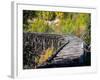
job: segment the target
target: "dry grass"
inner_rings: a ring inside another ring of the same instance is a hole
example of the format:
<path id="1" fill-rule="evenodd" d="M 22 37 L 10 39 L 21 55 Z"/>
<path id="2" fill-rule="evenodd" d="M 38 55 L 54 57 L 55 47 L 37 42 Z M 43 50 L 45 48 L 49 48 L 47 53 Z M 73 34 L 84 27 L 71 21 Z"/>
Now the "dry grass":
<path id="1" fill-rule="evenodd" d="M 47 59 L 53 55 L 53 49 L 51 48 L 46 49 L 45 52 L 44 50 L 40 56 L 38 63 L 38 64 L 42 64 L 43 63 L 47 60 L 49 60 Z"/>

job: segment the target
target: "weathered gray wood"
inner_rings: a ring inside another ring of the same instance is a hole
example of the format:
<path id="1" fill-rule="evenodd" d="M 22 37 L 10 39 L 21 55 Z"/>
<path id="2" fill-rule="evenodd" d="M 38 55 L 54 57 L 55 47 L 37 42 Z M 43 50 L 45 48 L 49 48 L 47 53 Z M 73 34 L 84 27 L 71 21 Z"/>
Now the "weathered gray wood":
<path id="1" fill-rule="evenodd" d="M 32 66 L 29 65 L 33 64 L 34 67 L 35 63 L 35 57 L 41 55 L 42 52 L 44 52 L 42 51 L 47 49 L 50 48 L 54 48 L 55 52 L 61 45 L 63 45 L 65 41 L 63 36 L 62 35 L 54 34 L 40 33 L 36 33 L 24 32 L 23 35 L 23 58 L 24 62 L 23 60 L 24 65 L 28 65 L 31 69 Z"/>
<path id="2" fill-rule="evenodd" d="M 64 48 L 59 51 L 59 52 L 53 59 L 49 64 L 50 65 L 58 65 L 56 64 L 62 65 L 63 64 L 68 65 L 72 64 L 73 66 L 73 60 L 78 59 L 78 64 L 80 64 L 84 62 L 83 58 L 84 60 L 84 57 L 80 57 L 84 55 L 84 48 L 83 50 L 84 46 L 83 41 L 79 38 L 75 36 L 66 36 L 64 37 L 66 41 L 69 40 L 69 43 L 65 46 L 64 47 Z M 38 67 L 44 67 L 48 65 L 48 63 L 46 64 L 47 63 L 43 64 L 40 66 Z"/>
<path id="3" fill-rule="evenodd" d="M 84 47 L 83 42 L 81 39 L 75 36 L 66 36 L 65 38 L 69 40 L 70 41 L 69 44 L 68 44 L 63 48 L 64 49 L 60 51 L 59 54 L 58 53 L 56 58 L 60 58 L 60 57 L 64 58 L 68 58 L 73 59 L 81 56 L 81 54 L 82 56 L 84 52 L 83 47 Z M 75 56 L 77 57 L 74 57 Z"/>
<path id="4" fill-rule="evenodd" d="M 32 33 L 28 32 L 30 33 L 23 33 L 23 57 L 25 64 L 24 62 L 25 67 L 26 65 L 30 68 L 34 68 L 33 67 L 35 64 L 35 57 L 39 55 L 41 55 L 42 51 L 48 48 L 55 48 L 55 50 L 53 54 L 55 55 L 53 56 L 51 56 L 47 61 L 42 64 L 38 66 L 37 67 L 37 68 L 46 67 L 53 65 L 53 66 L 57 65 L 57 66 L 65 64 L 63 65 L 66 66 L 67 66 L 75 64 L 76 66 L 76 63 L 80 65 L 81 64 L 83 64 L 85 60 L 83 59 L 85 59 L 84 56 L 85 56 L 84 53 L 84 41 L 79 38 L 75 36 L 69 35 L 71 36 L 60 35 L 56 34 L 52 34 L 36 33 Z M 62 48 L 61 47 L 65 44 L 66 44 L 67 41 L 69 43 Z M 33 65 L 33 66 L 31 65 L 32 63 Z M 78 61 L 75 61 L 76 60 Z"/>

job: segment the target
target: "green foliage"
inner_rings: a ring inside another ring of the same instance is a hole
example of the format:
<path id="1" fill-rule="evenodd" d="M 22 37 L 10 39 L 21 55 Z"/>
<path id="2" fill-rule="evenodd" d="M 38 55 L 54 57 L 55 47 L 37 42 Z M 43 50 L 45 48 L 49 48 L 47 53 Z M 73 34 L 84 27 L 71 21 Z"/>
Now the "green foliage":
<path id="1" fill-rule="evenodd" d="M 53 20 L 54 18 L 54 12 L 44 11 L 39 11 L 41 12 L 37 12 L 37 16 L 42 19 L 45 20 Z"/>
<path id="2" fill-rule="evenodd" d="M 35 12 L 30 10 L 23 10 L 23 24 L 28 24 L 27 21 L 27 19 L 30 19 L 36 16 Z"/>
<path id="3" fill-rule="evenodd" d="M 61 19 L 64 18 L 64 12 L 55 12 L 56 17 Z"/>
<path id="4" fill-rule="evenodd" d="M 47 24 L 45 24 L 43 20 L 37 18 L 35 21 L 34 23 L 33 21 L 33 23 L 29 25 L 29 27 L 28 31 L 31 32 L 46 32 L 47 28 L 48 28 Z"/>
<path id="5" fill-rule="evenodd" d="M 41 32 L 39 33 L 44 32 L 44 33 L 48 32 L 52 32 L 52 28 L 50 28 L 50 26 L 43 20 L 38 18 L 36 19 L 35 20 L 31 25 L 30 23 L 28 27 L 29 27 L 27 30 L 27 32 Z"/>
<path id="6" fill-rule="evenodd" d="M 58 12 L 42 11 L 30 11 L 24 10 L 23 13 L 23 27 L 24 31 L 31 32 L 36 32 L 51 33 L 56 33 L 68 35 L 69 34 L 75 35 L 79 37 L 83 37 L 81 38 L 88 44 L 90 44 L 90 29 L 92 28 L 88 28 L 91 24 L 91 15 L 88 13 L 81 13 L 65 12 Z M 28 23 L 27 20 L 32 18 L 36 19 L 31 23 Z M 59 21 L 56 21 L 56 19 L 59 19 Z"/>
<path id="7" fill-rule="evenodd" d="M 72 34 L 74 31 L 74 26 L 72 21 L 69 17 L 68 19 L 62 20 L 61 24 L 62 22 L 61 26 L 62 25 L 61 31 L 62 29 L 62 33 L 67 34 Z"/>

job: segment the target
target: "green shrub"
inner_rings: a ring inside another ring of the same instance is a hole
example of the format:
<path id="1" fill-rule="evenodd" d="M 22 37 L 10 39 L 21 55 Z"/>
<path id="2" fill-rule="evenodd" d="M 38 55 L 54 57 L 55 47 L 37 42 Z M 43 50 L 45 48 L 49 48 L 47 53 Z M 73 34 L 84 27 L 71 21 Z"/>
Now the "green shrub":
<path id="1" fill-rule="evenodd" d="M 91 25 L 91 15 L 88 13 L 79 13 L 65 12 L 66 13 L 62 12 L 58 12 L 42 11 L 24 11 L 24 15 L 23 13 L 25 19 L 23 26 L 24 31 L 31 32 L 38 32 L 49 33 L 53 33 L 66 34 L 66 35 L 70 34 L 75 35 L 79 37 L 83 37 L 82 38 L 85 42 L 89 44 L 90 42 L 90 32 L 91 26 L 89 29 L 88 26 Z M 47 23 L 45 22 L 47 21 L 51 21 L 51 23 L 54 19 L 55 21 L 57 17 L 60 21 L 59 22 L 55 24 L 55 23 L 50 25 Z M 33 18 L 32 17 L 36 20 L 32 22 L 34 23 L 28 23 L 26 22 L 29 17 Z M 83 36 L 84 35 L 86 36 Z"/>
<path id="2" fill-rule="evenodd" d="M 31 32 L 46 32 L 48 28 L 48 25 L 43 21 L 45 20 L 39 19 L 37 18 L 33 23 L 29 25 L 29 27 L 28 31 Z"/>

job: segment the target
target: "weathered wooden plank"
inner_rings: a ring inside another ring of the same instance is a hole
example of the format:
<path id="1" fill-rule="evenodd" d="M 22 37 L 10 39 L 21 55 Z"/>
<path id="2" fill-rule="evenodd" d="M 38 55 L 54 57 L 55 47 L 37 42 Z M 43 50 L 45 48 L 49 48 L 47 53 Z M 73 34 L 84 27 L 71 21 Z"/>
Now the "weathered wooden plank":
<path id="1" fill-rule="evenodd" d="M 49 63 L 45 64 L 47 63 L 41 65 L 40 67 L 44 67 L 47 66 L 47 68 L 49 64 L 49 66 L 52 65 L 59 65 L 57 66 L 65 64 L 66 66 L 70 65 L 74 65 L 73 62 L 73 60 L 78 59 L 77 63 L 78 61 L 78 64 L 83 63 L 84 59 L 83 61 L 83 57 L 80 57 L 84 55 L 84 48 L 83 50 L 84 46 L 83 41 L 79 38 L 75 36 L 65 36 L 65 40 L 69 40 L 69 43 L 65 46 L 64 47 L 64 48 L 59 51 L 56 55 L 55 57 L 51 57 L 53 58 L 51 62 L 52 63 L 47 64 Z"/>
<path id="2" fill-rule="evenodd" d="M 79 38 L 75 36 L 69 35 L 71 36 L 60 35 L 56 34 L 52 34 L 36 33 L 23 33 L 23 53 L 24 65 L 27 66 L 29 67 L 27 68 L 33 68 L 34 64 L 35 66 L 35 57 L 39 55 L 41 55 L 42 51 L 47 49 L 48 47 L 51 48 L 55 48 L 55 52 L 53 53 L 54 55 L 47 60 L 47 61 L 40 65 L 36 67 L 39 68 L 48 67 L 52 66 L 54 67 L 61 66 L 70 66 L 78 64 L 79 65 L 85 63 L 83 62 L 87 60 L 83 60 L 86 59 L 83 57 L 87 55 L 84 55 L 84 41 Z M 69 44 L 65 45 L 64 44 L 66 44 L 67 41 L 68 43 Z M 63 44 L 64 46 L 65 47 L 61 48 L 63 46 Z M 33 66 L 32 65 L 33 63 Z"/>
<path id="3" fill-rule="evenodd" d="M 63 57 L 67 58 L 67 57 L 77 56 L 77 58 L 84 54 L 83 46 L 84 48 L 83 41 L 81 39 L 75 36 L 66 36 L 65 38 L 69 40 L 70 41 L 69 44 L 64 47 L 63 50 L 61 50 L 57 56 L 58 57 L 64 56 Z M 73 57 L 73 58 L 74 58 L 75 57 Z"/>

